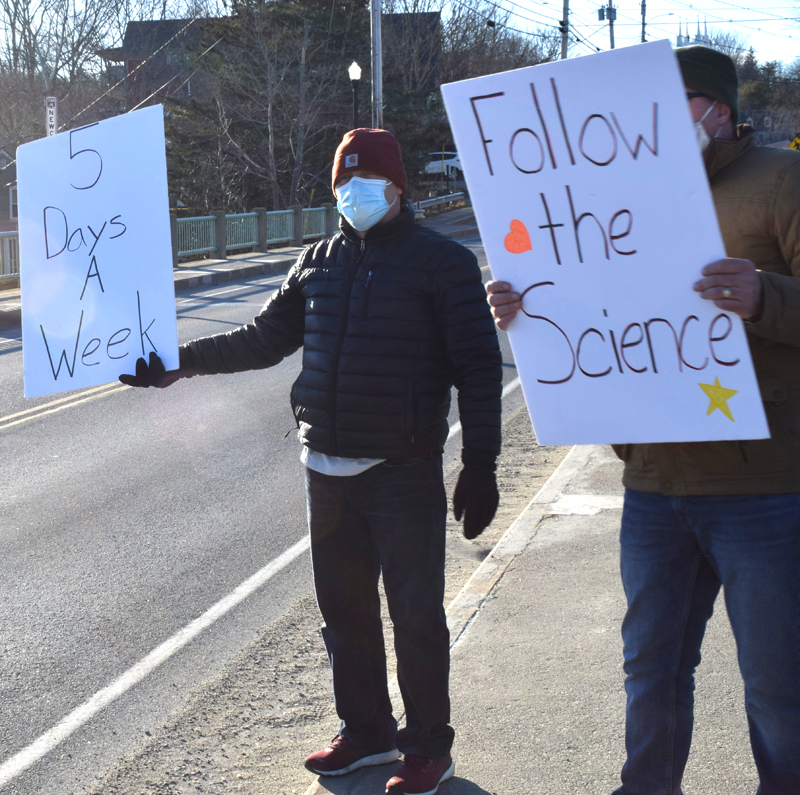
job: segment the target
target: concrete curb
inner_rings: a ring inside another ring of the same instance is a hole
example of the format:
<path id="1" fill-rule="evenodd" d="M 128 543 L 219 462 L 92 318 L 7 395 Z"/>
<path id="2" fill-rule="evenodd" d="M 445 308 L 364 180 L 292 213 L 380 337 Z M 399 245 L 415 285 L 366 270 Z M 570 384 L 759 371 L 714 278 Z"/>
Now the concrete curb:
<path id="1" fill-rule="evenodd" d="M 574 446 L 521 514 L 509 527 L 448 607 L 446 612 L 451 635 L 451 652 L 463 640 L 468 630 L 513 562 L 532 542 L 541 521 L 549 515 L 564 512 L 557 507 L 565 491 L 578 473 L 586 467 L 595 448 L 591 446 Z M 333 779 L 317 778 L 303 795 L 329 795 L 334 792 L 338 795 L 360 795 L 358 777 L 344 776 Z M 404 714 L 397 678 L 393 677 L 389 685 L 394 714 L 401 720 Z"/>
<path id="2" fill-rule="evenodd" d="M 297 256 L 288 256 L 261 262 L 257 262 L 233 268 L 220 268 L 206 267 L 195 269 L 180 269 L 175 272 L 174 282 L 176 291 L 187 289 L 201 285 L 213 285 L 237 279 L 263 275 L 270 275 L 280 272 L 289 270 L 296 260 Z"/>

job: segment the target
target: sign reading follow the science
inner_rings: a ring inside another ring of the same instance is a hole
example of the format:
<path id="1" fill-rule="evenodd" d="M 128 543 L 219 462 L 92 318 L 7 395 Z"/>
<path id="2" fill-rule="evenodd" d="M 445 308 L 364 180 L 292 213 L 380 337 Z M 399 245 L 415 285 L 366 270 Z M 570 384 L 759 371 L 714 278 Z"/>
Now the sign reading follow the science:
<path id="1" fill-rule="evenodd" d="M 441 88 L 493 276 L 511 283 L 523 296 L 523 308 L 509 327 L 510 340 L 537 437 L 541 444 L 677 442 L 769 437 L 769 433 L 741 319 L 701 299 L 691 288 L 704 265 L 726 256 L 676 60 L 668 42 L 661 41 L 450 84 Z"/>
<path id="2" fill-rule="evenodd" d="M 20 146 L 17 153 L 24 379 L 25 394 L 28 398 L 116 381 L 121 373 L 134 373 L 136 359 L 156 350 L 168 370 L 178 367 L 177 336 L 164 143 L 163 109 L 158 105 Z"/>

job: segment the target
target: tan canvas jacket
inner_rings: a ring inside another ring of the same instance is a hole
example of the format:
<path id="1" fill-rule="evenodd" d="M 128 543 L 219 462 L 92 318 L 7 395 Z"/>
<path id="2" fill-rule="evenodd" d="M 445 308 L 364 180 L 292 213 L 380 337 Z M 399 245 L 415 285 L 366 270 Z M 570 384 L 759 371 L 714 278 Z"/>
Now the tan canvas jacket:
<path id="1" fill-rule="evenodd" d="M 762 316 L 755 322 L 746 323 L 749 345 L 761 389 L 772 438 L 765 440 L 615 446 L 615 450 L 625 463 L 623 483 L 628 488 L 671 495 L 755 494 L 800 492 L 800 277 L 800 152 L 757 146 L 749 128 L 740 127 L 737 141 L 714 141 L 706 154 L 706 168 L 728 257 L 753 260 L 760 272 L 764 299 Z"/>

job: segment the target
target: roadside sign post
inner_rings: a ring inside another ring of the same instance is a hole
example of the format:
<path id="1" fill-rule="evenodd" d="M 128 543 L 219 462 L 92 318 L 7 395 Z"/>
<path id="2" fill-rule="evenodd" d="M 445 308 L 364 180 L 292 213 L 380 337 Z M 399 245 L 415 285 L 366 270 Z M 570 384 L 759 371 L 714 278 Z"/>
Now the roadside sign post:
<path id="1" fill-rule="evenodd" d="M 50 137 L 56 135 L 58 131 L 58 101 L 56 97 L 46 97 L 46 137 Z"/>

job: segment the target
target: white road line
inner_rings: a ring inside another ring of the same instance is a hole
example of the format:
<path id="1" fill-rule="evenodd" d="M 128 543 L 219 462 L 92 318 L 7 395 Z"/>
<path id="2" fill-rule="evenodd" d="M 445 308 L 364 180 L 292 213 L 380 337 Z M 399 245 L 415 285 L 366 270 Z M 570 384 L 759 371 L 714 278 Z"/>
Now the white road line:
<path id="1" fill-rule="evenodd" d="M 111 683 L 71 712 L 51 729 L 0 765 L 0 789 L 42 758 L 90 720 L 99 712 L 144 679 L 158 667 L 231 610 L 242 602 L 308 549 L 310 544 L 308 535 L 300 540 L 200 616 L 155 649 Z M 503 399 L 521 385 L 518 377 L 505 386 L 502 393 Z M 461 431 L 461 425 L 458 421 L 449 430 L 448 440 Z"/>
<path id="2" fill-rule="evenodd" d="M 265 302 L 226 301 L 224 302 L 210 301 L 199 299 L 193 300 L 186 300 L 177 305 L 178 310 L 182 310 L 186 308 L 209 307 L 225 307 L 229 306 L 242 307 L 254 307 L 263 308 Z"/>
<path id="3" fill-rule="evenodd" d="M 520 387 L 521 382 L 519 376 L 505 386 L 502 392 L 502 399 L 506 398 L 508 394 Z M 451 426 L 450 425 L 447 441 L 448 441 L 456 435 L 461 432 L 462 428 L 460 421 Z"/>
<path id="4" fill-rule="evenodd" d="M 504 387 L 502 394 L 502 398 L 504 398 L 513 391 L 520 387 L 521 383 L 520 379 L 521 378 L 517 377 Z"/>
<path id="5" fill-rule="evenodd" d="M 56 747 L 103 709 L 149 675 L 160 665 L 257 590 L 309 548 L 309 538 L 306 534 L 302 539 L 241 584 L 231 593 L 151 652 L 147 656 L 66 716 L 51 729 L 0 765 L 0 789 Z"/>
<path id="6" fill-rule="evenodd" d="M 240 291 L 248 289 L 252 289 L 253 285 L 251 284 L 243 285 L 211 293 L 206 294 L 202 297 L 209 298 L 237 291 Z M 179 303 L 184 303 L 183 301 Z"/>
<path id="7" fill-rule="evenodd" d="M 177 304 L 182 304 L 197 300 L 201 300 L 232 292 L 244 290 L 253 288 L 253 286 L 261 286 L 274 284 L 284 282 L 285 277 L 278 278 L 235 287 L 213 293 L 206 294 L 200 297 L 178 301 Z"/>

